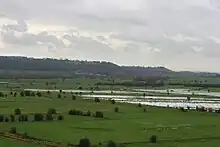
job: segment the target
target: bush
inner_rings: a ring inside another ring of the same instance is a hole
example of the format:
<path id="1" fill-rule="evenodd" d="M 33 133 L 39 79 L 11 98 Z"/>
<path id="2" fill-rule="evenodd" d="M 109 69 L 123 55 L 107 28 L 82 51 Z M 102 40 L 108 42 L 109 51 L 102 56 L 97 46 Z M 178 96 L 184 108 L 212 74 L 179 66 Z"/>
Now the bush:
<path id="1" fill-rule="evenodd" d="M 108 141 L 107 147 L 117 147 L 116 143 L 114 141 L 110 140 L 111 141 Z"/>
<path id="2" fill-rule="evenodd" d="M 58 94 L 57 97 L 59 99 L 61 99 L 61 94 Z"/>
<path id="3" fill-rule="evenodd" d="M 37 121 L 43 121 L 44 116 L 42 116 L 44 115 L 40 113 L 36 113 L 35 115 L 34 113 L 34 120 Z"/>
<path id="4" fill-rule="evenodd" d="M 10 115 L 10 119 L 12 123 L 13 122 L 15 121 L 15 116 L 14 115 Z"/>
<path id="5" fill-rule="evenodd" d="M 96 111 L 95 115 L 96 116 L 94 117 L 103 118 L 103 112 L 99 111 Z"/>
<path id="6" fill-rule="evenodd" d="M 72 95 L 72 100 L 76 100 L 76 96 L 74 95 Z"/>
<path id="7" fill-rule="evenodd" d="M 3 122 L 4 120 L 4 115 L 0 115 L 0 122 Z"/>
<path id="8" fill-rule="evenodd" d="M 142 107 L 142 104 L 140 103 L 139 102 L 138 107 Z"/>
<path id="9" fill-rule="evenodd" d="M 62 93 L 62 90 L 59 90 L 60 93 Z"/>
<path id="10" fill-rule="evenodd" d="M 89 111 L 87 111 L 86 114 L 86 116 L 91 116 L 91 112 Z"/>
<path id="11" fill-rule="evenodd" d="M 46 120 L 48 121 L 52 121 L 53 119 L 52 113 L 47 113 L 46 116 Z"/>
<path id="12" fill-rule="evenodd" d="M 5 117 L 5 122 L 9 122 L 9 118 L 7 117 Z"/>
<path id="13" fill-rule="evenodd" d="M 33 92 L 31 92 L 31 96 L 35 97 L 33 96 L 35 96 L 35 93 Z"/>
<path id="14" fill-rule="evenodd" d="M 95 98 L 95 102 L 100 102 L 100 99 L 99 98 Z"/>
<path id="15" fill-rule="evenodd" d="M 21 115 L 21 109 L 17 108 L 14 110 L 14 114 L 17 115 Z"/>
<path id="16" fill-rule="evenodd" d="M 61 115 L 60 115 L 56 118 L 59 120 L 64 120 L 64 117 Z"/>
<path id="17" fill-rule="evenodd" d="M 43 96 L 42 95 L 39 91 L 35 94 L 39 97 Z"/>
<path id="18" fill-rule="evenodd" d="M 85 138 L 83 139 L 81 139 L 79 143 L 79 147 L 91 147 L 91 144 L 89 139 Z"/>
<path id="19" fill-rule="evenodd" d="M 146 112 L 146 108 L 144 108 L 143 111 Z"/>
<path id="20" fill-rule="evenodd" d="M 14 94 L 14 97 L 18 96 L 17 95 L 16 91 Z"/>
<path id="21" fill-rule="evenodd" d="M 117 107 L 115 107 L 114 110 L 115 112 L 119 112 L 119 108 Z"/>
<path id="22" fill-rule="evenodd" d="M 21 98 L 22 97 L 26 96 L 25 95 L 23 91 L 21 92 L 20 93 Z"/>
<path id="23" fill-rule="evenodd" d="M 10 92 L 10 95 L 13 95 L 13 92 Z"/>
<path id="24" fill-rule="evenodd" d="M 12 127 L 10 130 L 10 133 L 15 134 L 17 133 L 16 127 Z"/>
<path id="25" fill-rule="evenodd" d="M 47 113 L 54 114 L 56 114 L 56 109 L 54 108 L 49 108 Z"/>
<path id="26" fill-rule="evenodd" d="M 0 97 L 4 97 L 4 93 L 2 92 L 0 92 Z"/>
<path id="27" fill-rule="evenodd" d="M 152 143 L 156 143 L 157 141 L 157 136 L 156 135 L 152 135 L 150 138 L 150 142 Z"/>
<path id="28" fill-rule="evenodd" d="M 115 104 L 116 103 L 114 99 L 112 101 L 111 99 L 111 104 Z"/>
<path id="29" fill-rule="evenodd" d="M 29 91 L 24 91 L 24 95 L 27 96 L 31 96 L 31 92 Z"/>

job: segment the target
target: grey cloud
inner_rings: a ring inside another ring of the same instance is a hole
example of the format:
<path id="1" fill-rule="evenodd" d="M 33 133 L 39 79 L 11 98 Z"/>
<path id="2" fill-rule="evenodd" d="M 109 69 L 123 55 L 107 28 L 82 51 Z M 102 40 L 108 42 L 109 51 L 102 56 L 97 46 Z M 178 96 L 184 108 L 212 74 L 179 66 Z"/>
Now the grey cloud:
<path id="1" fill-rule="evenodd" d="M 10 24 L 4 26 L 3 31 L 3 41 L 8 44 L 35 45 L 46 44 L 51 52 L 56 48 L 58 50 L 62 48 L 68 48 L 68 50 L 79 53 L 79 56 L 85 56 L 89 59 L 104 59 L 112 61 L 116 61 L 121 63 L 140 64 L 144 63 L 149 64 L 159 64 L 166 63 L 175 67 L 179 67 L 181 63 L 179 59 L 180 55 L 186 58 L 190 54 L 192 60 L 193 56 L 198 57 L 201 62 L 204 59 L 210 59 L 210 63 L 214 62 L 213 58 L 220 62 L 216 57 L 220 55 L 218 39 L 220 32 L 219 25 L 220 21 L 219 0 L 137 0 L 114 0 L 110 1 L 96 0 L 91 1 L 89 0 L 45 0 L 26 0 L 22 1 L 8 0 L 0 0 L 0 16 L 14 20 L 20 20 L 28 23 L 45 25 L 62 26 L 69 28 L 74 27 L 78 33 L 72 33 L 75 35 L 69 35 L 63 36 L 63 34 L 70 34 L 70 32 L 60 32 L 62 38 L 58 38 L 57 36 L 44 32 L 36 34 L 32 34 L 28 32 L 27 27 L 24 23 Z M 93 34 L 93 37 L 80 36 L 82 30 L 88 34 Z M 96 34 L 110 34 L 110 31 L 113 35 L 109 38 Z M 115 40 L 118 44 L 118 48 L 111 48 L 115 42 L 111 40 Z M 152 53 L 142 54 L 144 50 L 152 50 Z M 26 32 L 17 37 L 16 32 Z M 134 55 L 139 56 L 136 60 L 132 61 Z M 170 56 L 178 61 L 178 62 L 171 60 Z M 70 45 L 64 43 L 67 39 Z M 119 43 L 124 42 L 123 46 Z"/>
<path id="2" fill-rule="evenodd" d="M 28 28 L 27 24 L 23 21 L 21 20 L 22 21 L 17 21 L 17 24 L 7 24 L 3 25 L 3 28 L 1 29 L 6 30 L 8 31 L 9 30 L 21 32 L 25 32 L 29 29 Z"/>
<path id="3" fill-rule="evenodd" d="M 42 32 L 38 34 L 24 33 L 18 36 L 17 37 L 14 31 L 3 31 L 2 34 L 2 39 L 5 43 L 10 44 L 14 44 L 26 46 L 34 46 L 44 44 L 42 45 L 47 45 L 52 44 L 57 48 L 61 48 L 65 47 L 63 41 L 58 39 L 57 37 L 52 35 L 48 35 L 46 32 Z"/>

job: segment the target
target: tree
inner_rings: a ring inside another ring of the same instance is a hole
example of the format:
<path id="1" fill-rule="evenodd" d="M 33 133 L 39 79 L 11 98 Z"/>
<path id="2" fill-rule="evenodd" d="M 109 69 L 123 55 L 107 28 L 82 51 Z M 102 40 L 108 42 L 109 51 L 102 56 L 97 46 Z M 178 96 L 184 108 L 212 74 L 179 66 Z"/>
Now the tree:
<path id="1" fill-rule="evenodd" d="M 107 147 L 117 147 L 116 143 L 114 141 L 110 140 L 109 142 L 108 140 Z"/>
<path id="2" fill-rule="evenodd" d="M 187 96 L 187 100 L 190 101 L 191 97 L 190 99 L 190 96 Z"/>
<path id="3" fill-rule="evenodd" d="M 13 122 L 15 121 L 15 116 L 14 115 L 10 115 L 10 119 L 12 123 Z"/>
<path id="4" fill-rule="evenodd" d="M 74 95 L 72 95 L 72 100 L 76 100 L 76 96 Z"/>
<path id="5" fill-rule="evenodd" d="M 60 115 L 56 118 L 59 120 L 64 120 L 64 117 L 61 115 Z"/>
<path id="6" fill-rule="evenodd" d="M 17 115 L 21 115 L 21 109 L 17 108 L 14 110 L 14 114 Z"/>
<path id="7" fill-rule="evenodd" d="M 79 147 L 91 147 L 91 144 L 89 139 L 85 138 L 83 139 L 81 139 L 79 143 Z"/>
<path id="8" fill-rule="evenodd" d="M 39 91 L 35 94 L 39 97 L 43 96 L 42 95 Z"/>
<path id="9" fill-rule="evenodd" d="M 21 92 L 20 93 L 21 98 L 22 97 L 26 96 L 25 95 L 23 91 Z"/>
<path id="10" fill-rule="evenodd" d="M 116 113 L 119 112 L 119 108 L 117 107 L 115 107 L 114 110 Z"/>
<path id="11" fill-rule="evenodd" d="M 4 115 L 0 115 L 0 122 L 3 122 L 4 120 Z"/>
<path id="12" fill-rule="evenodd" d="M 139 102 L 138 107 L 142 107 L 142 104 L 140 103 Z"/>
<path id="13" fill-rule="evenodd" d="M 59 99 L 61 99 L 61 94 L 58 94 L 57 97 Z"/>
<path id="14" fill-rule="evenodd" d="M 9 122 L 9 118 L 7 117 L 5 117 L 5 122 Z"/>
<path id="15" fill-rule="evenodd" d="M 44 115 L 40 113 L 36 113 L 35 115 L 34 113 L 34 120 L 37 121 L 43 121 L 44 116 L 42 116 Z"/>
<path id="16" fill-rule="evenodd" d="M 152 143 L 156 143 L 157 141 L 157 136 L 156 135 L 152 135 L 150 138 L 150 142 Z"/>
<path id="17" fill-rule="evenodd" d="M 31 96 L 31 92 L 29 91 L 24 91 L 24 95 L 27 96 Z"/>
<path id="18" fill-rule="evenodd" d="M 4 93 L 2 92 L 0 92 L 0 97 L 4 97 Z"/>
<path id="19" fill-rule="evenodd" d="M 18 96 L 17 95 L 16 91 L 14 94 L 14 97 Z"/>
<path id="20" fill-rule="evenodd" d="M 96 117 L 103 118 L 103 112 L 100 111 L 96 111 L 95 116 Z"/>
<path id="21" fill-rule="evenodd" d="M 111 104 L 115 104 L 116 103 L 114 99 L 112 99 L 111 102 Z"/>
<path id="22" fill-rule="evenodd" d="M 12 127 L 10 130 L 10 133 L 15 134 L 17 133 L 16 127 Z"/>
<path id="23" fill-rule="evenodd" d="M 49 108 L 47 113 L 54 114 L 56 114 L 57 113 L 55 108 Z"/>
<path id="24" fill-rule="evenodd" d="M 99 98 L 95 98 L 95 102 L 100 102 L 100 99 Z"/>

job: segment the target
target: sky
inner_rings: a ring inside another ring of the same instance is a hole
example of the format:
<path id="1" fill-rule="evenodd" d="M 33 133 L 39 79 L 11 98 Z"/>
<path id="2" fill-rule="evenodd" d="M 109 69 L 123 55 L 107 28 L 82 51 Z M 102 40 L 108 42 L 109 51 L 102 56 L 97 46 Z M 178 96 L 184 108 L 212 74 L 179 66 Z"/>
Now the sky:
<path id="1" fill-rule="evenodd" d="M 220 72 L 220 0 L 0 0 L 0 55 L 20 56 L 41 57 L 62 58 L 84 60 L 94 60 L 109 61 L 121 65 L 158 66 L 164 66 L 173 70 L 180 71 L 190 70 L 191 71 L 199 71 Z"/>

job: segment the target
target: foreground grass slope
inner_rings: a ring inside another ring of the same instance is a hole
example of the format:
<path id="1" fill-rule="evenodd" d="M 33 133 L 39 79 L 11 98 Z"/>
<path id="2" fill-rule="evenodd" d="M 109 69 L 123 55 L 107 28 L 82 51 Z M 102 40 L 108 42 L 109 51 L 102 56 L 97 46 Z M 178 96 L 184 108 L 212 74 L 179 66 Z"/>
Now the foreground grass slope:
<path id="1" fill-rule="evenodd" d="M 154 146 L 167 146 L 172 147 L 198 146 L 202 147 L 211 146 L 217 146 L 220 142 L 220 137 L 219 133 L 220 127 L 220 115 L 212 113 L 188 112 L 182 112 L 176 109 L 161 108 L 145 107 L 146 106 L 138 107 L 137 105 L 129 104 L 112 104 L 108 101 L 101 101 L 100 103 L 96 103 L 92 100 L 83 100 L 79 98 L 76 100 L 71 100 L 71 98 L 62 99 L 53 98 L 55 99 L 27 97 L 24 98 L 20 97 L 15 98 L 13 97 L 9 97 L 6 99 L 0 99 L 0 114 L 13 114 L 15 108 L 21 108 L 22 113 L 41 112 L 46 112 L 50 108 L 54 108 L 65 116 L 63 121 L 43 122 L 33 122 L 13 123 L 9 122 L 0 124 L 0 131 L 7 131 L 12 127 L 16 127 L 18 132 L 27 132 L 28 135 L 44 139 L 69 143 L 77 144 L 81 138 L 87 137 L 91 140 L 92 144 L 97 144 L 100 142 L 105 144 L 109 140 L 113 140 L 119 143 L 127 143 L 127 146 L 135 147 L 138 146 L 153 146 L 150 144 L 145 144 L 148 142 L 151 135 L 157 135 L 158 139 L 158 143 Z M 70 109 L 85 110 L 85 111 L 90 110 L 91 112 L 100 111 L 104 112 L 104 118 L 98 118 L 82 116 L 71 116 L 67 114 Z M 114 112 L 115 107 L 119 107 L 119 113 Z M 0 144 L 6 142 L 1 140 Z M 142 110 L 146 108 L 146 113 Z M 15 147 L 13 145 L 6 145 L 8 146 Z M 167 140 L 174 140 L 172 141 L 165 141 Z"/>

